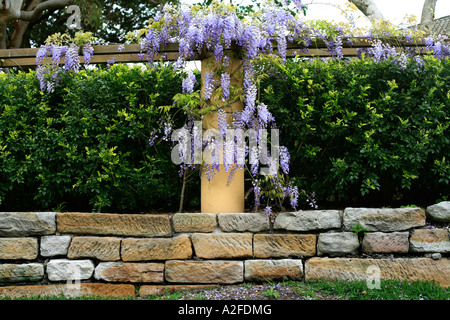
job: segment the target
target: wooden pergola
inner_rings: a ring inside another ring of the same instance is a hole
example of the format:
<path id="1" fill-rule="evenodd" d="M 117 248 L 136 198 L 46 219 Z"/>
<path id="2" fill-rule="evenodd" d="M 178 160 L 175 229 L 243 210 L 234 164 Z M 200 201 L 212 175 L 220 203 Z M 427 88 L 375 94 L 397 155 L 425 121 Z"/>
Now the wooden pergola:
<path id="1" fill-rule="evenodd" d="M 205 171 L 203 166 L 201 178 L 201 212 L 207 213 L 230 212 L 244 212 L 244 173 L 238 170 L 231 184 L 227 186 L 228 174 L 221 168 L 211 181 L 206 179 Z M 142 59 L 142 52 L 140 44 L 128 44 L 126 45 L 94 45 L 94 56 L 89 63 L 94 64 L 106 64 L 113 59 L 115 63 L 146 63 L 146 58 Z M 30 48 L 26 49 L 16 49 L 0 50 L 0 68 L 31 68 L 36 67 L 36 55 L 39 48 Z M 322 41 L 317 41 L 307 48 L 297 44 L 288 44 L 286 57 L 331 57 L 326 44 Z M 365 38 L 353 38 L 350 46 L 345 40 L 342 52 L 345 57 L 356 57 L 359 49 L 366 49 L 372 47 L 372 42 Z M 179 44 L 168 44 L 160 52 L 153 57 L 154 61 L 162 60 L 169 61 L 176 61 L 179 56 Z M 425 43 L 410 43 L 391 39 L 386 42 L 397 47 L 415 47 L 419 54 Z M 203 121 L 203 128 L 217 129 L 217 115 L 208 115 Z M 211 57 L 204 55 L 193 59 L 202 61 L 202 79 L 205 73 L 212 69 L 207 62 Z M 230 67 L 234 70 L 242 67 L 242 60 L 230 61 Z M 242 102 L 236 102 L 231 107 L 233 111 L 242 110 L 243 106 Z M 242 85 L 242 78 L 232 79 L 236 85 Z M 276 50 L 276 42 L 272 45 Z M 63 57 L 60 63 L 64 63 Z M 220 105 L 221 101 L 215 101 Z"/>
<path id="2" fill-rule="evenodd" d="M 121 45 L 115 44 L 113 45 L 94 45 L 94 55 L 90 63 L 93 64 L 105 64 L 112 59 L 117 63 L 139 63 L 146 62 L 145 58 L 142 60 L 139 56 L 143 52 L 139 44 L 129 44 Z M 0 68 L 27 67 L 31 67 L 36 66 L 36 54 L 39 48 L 22 48 L 18 49 L 0 49 Z M 288 43 L 287 50 L 287 57 L 329 57 L 330 55 L 325 42 L 318 40 L 308 47 L 306 51 L 304 46 L 290 43 Z M 358 49 L 371 48 L 372 42 L 365 38 L 359 37 L 352 39 L 352 46 L 345 41 L 343 47 L 343 55 L 347 57 L 356 57 Z M 175 43 L 166 45 L 159 53 L 152 58 L 156 61 L 162 59 L 168 61 L 175 61 L 178 57 L 178 44 Z M 418 42 L 408 43 L 402 40 L 394 39 L 385 39 L 385 42 L 399 47 L 415 47 L 419 48 L 425 46 L 423 42 Z M 276 42 L 273 46 L 276 47 Z M 61 62 L 64 63 L 64 58 Z"/>

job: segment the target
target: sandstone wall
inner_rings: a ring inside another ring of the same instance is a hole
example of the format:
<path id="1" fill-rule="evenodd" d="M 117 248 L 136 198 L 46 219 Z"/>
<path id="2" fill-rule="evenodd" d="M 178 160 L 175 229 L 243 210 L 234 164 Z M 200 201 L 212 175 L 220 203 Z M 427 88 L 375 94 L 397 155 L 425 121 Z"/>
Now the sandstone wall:
<path id="1" fill-rule="evenodd" d="M 369 208 L 348 208 L 344 210 L 306 211 L 280 213 L 272 224 L 266 215 L 255 213 L 229 213 L 207 214 L 196 213 L 124 215 L 117 214 L 40 212 L 0 213 L 0 297 L 7 297 L 58 295 L 62 293 L 66 296 L 96 295 L 117 297 L 153 295 L 168 290 L 178 290 L 184 288 L 199 288 L 235 283 L 286 280 L 307 281 L 312 279 L 371 280 L 376 270 L 380 279 L 421 280 L 435 281 L 445 287 L 450 287 L 450 239 L 449 234 L 450 206 L 447 202 L 428 207 L 426 212 L 418 208 L 379 209 Z M 369 231 L 357 234 L 351 230 L 357 224 Z"/>

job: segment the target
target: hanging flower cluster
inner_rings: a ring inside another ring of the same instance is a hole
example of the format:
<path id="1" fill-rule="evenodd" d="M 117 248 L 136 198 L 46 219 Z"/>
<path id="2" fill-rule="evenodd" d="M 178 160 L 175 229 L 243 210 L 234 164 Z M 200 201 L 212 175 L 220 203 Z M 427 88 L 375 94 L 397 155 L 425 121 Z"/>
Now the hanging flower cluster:
<path id="1" fill-rule="evenodd" d="M 153 19 L 141 43 L 141 47 L 149 62 L 153 62 L 153 56 L 158 53 L 169 43 L 179 43 L 179 57 L 175 65 L 183 66 L 185 62 L 210 53 L 214 62 L 214 69 L 204 73 L 202 97 L 206 100 L 213 99 L 214 94 L 220 91 L 224 106 L 230 106 L 235 100 L 231 92 L 231 75 L 228 67 L 233 55 L 238 55 L 242 60 L 244 107 L 242 111 L 235 111 L 231 116 L 232 121 L 227 120 L 230 116 L 222 109 L 217 110 L 218 131 L 220 135 L 220 144 L 211 153 L 211 164 L 206 165 L 206 175 L 209 180 L 219 171 L 219 165 L 223 163 L 226 171 L 229 175 L 228 184 L 232 181 L 236 170 L 243 170 L 247 165 L 252 178 L 255 203 L 255 211 L 266 200 L 265 212 L 271 216 L 272 210 L 268 203 L 276 197 L 289 198 L 290 205 L 295 209 L 298 205 L 298 189 L 291 183 L 287 183 L 279 175 L 289 173 L 290 156 L 286 147 L 270 148 L 274 144 L 273 137 L 268 146 L 261 143 L 268 141 L 268 132 L 276 127 L 275 119 L 265 105 L 257 101 L 258 90 L 255 80 L 255 72 L 252 62 L 262 54 L 272 53 L 276 52 L 282 60 L 286 60 L 287 44 L 312 35 L 304 23 L 282 7 L 270 7 L 259 15 L 253 17 L 239 18 L 235 7 L 228 5 L 214 5 L 201 11 L 196 7 L 178 9 L 169 5 L 165 6 L 164 10 Z M 192 136 L 190 163 L 182 163 L 180 174 L 187 168 L 195 168 L 194 153 L 196 140 L 195 136 L 202 133 L 194 128 L 192 118 L 184 127 Z M 265 165 L 264 169 L 268 169 L 272 190 L 276 190 L 271 196 L 265 195 L 258 177 L 262 169 L 261 164 Z M 183 93 L 189 94 L 193 92 L 195 77 L 189 71 L 183 82 Z M 254 144 L 240 146 L 238 141 L 243 141 L 242 133 L 250 130 Z M 223 150 L 222 162 L 219 162 L 218 150 Z M 228 132 L 237 133 L 231 137 L 227 136 Z M 203 142 L 202 151 L 209 144 Z M 297 5 L 301 8 L 301 1 L 297 1 Z M 155 143 L 153 138 L 149 144 Z M 248 156 L 249 162 L 244 161 Z"/>
<path id="2" fill-rule="evenodd" d="M 48 38 L 45 44 L 39 48 L 36 55 L 37 73 L 37 79 L 39 79 L 41 91 L 46 92 L 53 92 L 56 86 L 59 82 L 63 73 L 68 73 L 73 72 L 78 73 L 81 66 L 80 47 L 82 47 L 82 54 L 85 66 L 88 66 L 94 54 L 94 50 L 90 42 L 96 39 L 89 32 L 85 33 L 81 31 L 75 35 L 73 39 L 66 35 L 56 34 Z M 64 59 L 64 66 L 61 66 L 63 57 Z"/>

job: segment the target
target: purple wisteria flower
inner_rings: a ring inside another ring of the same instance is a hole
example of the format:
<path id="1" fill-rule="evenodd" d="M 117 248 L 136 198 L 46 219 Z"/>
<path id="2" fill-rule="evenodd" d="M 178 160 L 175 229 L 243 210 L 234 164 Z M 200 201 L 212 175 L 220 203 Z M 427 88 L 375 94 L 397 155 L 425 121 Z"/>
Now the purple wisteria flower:
<path id="1" fill-rule="evenodd" d="M 194 86 L 196 82 L 196 78 L 193 72 L 192 71 L 188 71 L 187 75 L 182 81 L 182 92 L 185 93 L 193 93 L 194 89 Z"/>
<path id="2" fill-rule="evenodd" d="M 80 60 L 78 52 L 79 51 L 79 47 L 75 45 L 71 45 L 67 50 L 66 52 L 65 59 L 65 71 L 73 71 L 78 72 L 80 67 Z"/>
<path id="3" fill-rule="evenodd" d="M 94 52 L 94 50 L 91 44 L 88 44 L 83 47 L 83 53 L 84 61 L 85 65 L 89 65 L 89 64 L 92 59 Z"/>
<path id="4" fill-rule="evenodd" d="M 267 126 L 268 124 L 275 120 L 273 116 L 268 110 L 267 106 L 263 103 L 262 103 L 257 106 L 258 116 L 258 120 L 262 128 L 268 127 Z"/>
<path id="5" fill-rule="evenodd" d="M 282 170 L 285 174 L 289 174 L 290 155 L 288 150 L 287 147 L 283 146 L 280 146 L 280 165 L 282 169 Z"/>
<path id="6" fill-rule="evenodd" d="M 107 61 L 107 68 L 108 70 L 112 67 L 111 66 L 115 64 L 116 58 L 114 57 L 110 59 Z"/>
<path id="7" fill-rule="evenodd" d="M 214 72 L 213 70 L 209 72 L 207 72 L 205 73 L 204 82 L 204 98 L 208 100 L 209 99 L 211 98 L 212 93 L 214 89 Z"/>
<path id="8" fill-rule="evenodd" d="M 221 85 L 222 89 L 223 101 L 225 101 L 229 99 L 230 97 L 230 87 L 229 89 L 230 83 L 230 74 L 229 74 L 225 72 L 221 76 Z"/>
<path id="9" fill-rule="evenodd" d="M 227 113 L 222 109 L 221 109 L 217 112 L 218 128 L 222 138 L 225 138 L 227 134 L 228 126 L 227 117 Z"/>

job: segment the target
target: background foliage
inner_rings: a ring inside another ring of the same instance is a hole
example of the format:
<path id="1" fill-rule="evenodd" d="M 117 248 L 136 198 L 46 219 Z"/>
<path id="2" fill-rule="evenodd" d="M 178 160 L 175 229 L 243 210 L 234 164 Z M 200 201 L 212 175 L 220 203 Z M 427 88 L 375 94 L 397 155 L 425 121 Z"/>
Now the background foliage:
<path id="1" fill-rule="evenodd" d="M 169 144 L 150 148 L 148 142 L 150 131 L 159 125 L 159 111 L 157 106 L 171 103 L 173 97 L 181 86 L 181 75 L 169 66 L 148 70 L 124 65 L 115 65 L 110 69 L 80 71 L 78 75 L 68 74 L 53 94 L 42 94 L 34 72 L 0 76 L 0 210 L 52 210 L 56 208 L 90 211 L 110 210 L 120 212 L 163 209 L 168 210 L 177 206 L 180 183 L 176 168 L 171 162 Z"/>
<path id="2" fill-rule="evenodd" d="M 375 62 L 368 59 L 342 60 L 288 60 L 285 64 L 265 70 L 268 76 L 260 84 L 260 99 L 269 106 L 281 131 L 281 141 L 291 152 L 290 179 L 307 195 L 314 194 L 319 208 L 354 205 L 361 206 L 429 205 L 450 195 L 450 167 L 448 156 L 450 149 L 450 82 L 450 63 L 449 59 L 437 60 L 430 56 L 424 58 L 425 64 L 410 62 L 405 71 L 389 61 Z M 0 211 L 62 209 L 67 210 L 125 212 L 177 211 L 182 181 L 170 157 L 171 144 L 163 143 L 150 147 L 148 141 L 152 130 L 161 127 L 159 106 L 170 105 L 174 96 L 181 91 L 182 75 L 169 66 L 146 69 L 115 64 L 110 70 L 98 69 L 65 75 L 53 94 L 41 93 L 35 73 L 0 74 Z M 199 179 L 192 179 L 187 189 L 185 208 L 199 210 Z M 178 119 L 179 128 L 186 119 Z M 304 201 L 303 209 L 311 208 Z"/>
<path id="3" fill-rule="evenodd" d="M 450 111 L 450 63 L 449 59 L 437 60 L 432 56 L 427 56 L 425 66 L 421 60 L 416 62 L 412 59 L 405 70 L 401 70 L 398 65 L 389 61 L 375 62 L 371 59 L 357 59 L 350 61 L 322 60 L 312 60 L 305 62 L 288 61 L 286 66 L 280 65 L 262 85 L 261 99 L 270 107 L 282 132 L 281 139 L 291 152 L 291 175 L 299 187 L 311 193 L 315 192 L 317 200 L 322 206 L 350 205 L 367 206 L 429 205 L 449 195 L 450 169 L 449 159 L 450 145 L 449 117 Z"/>

